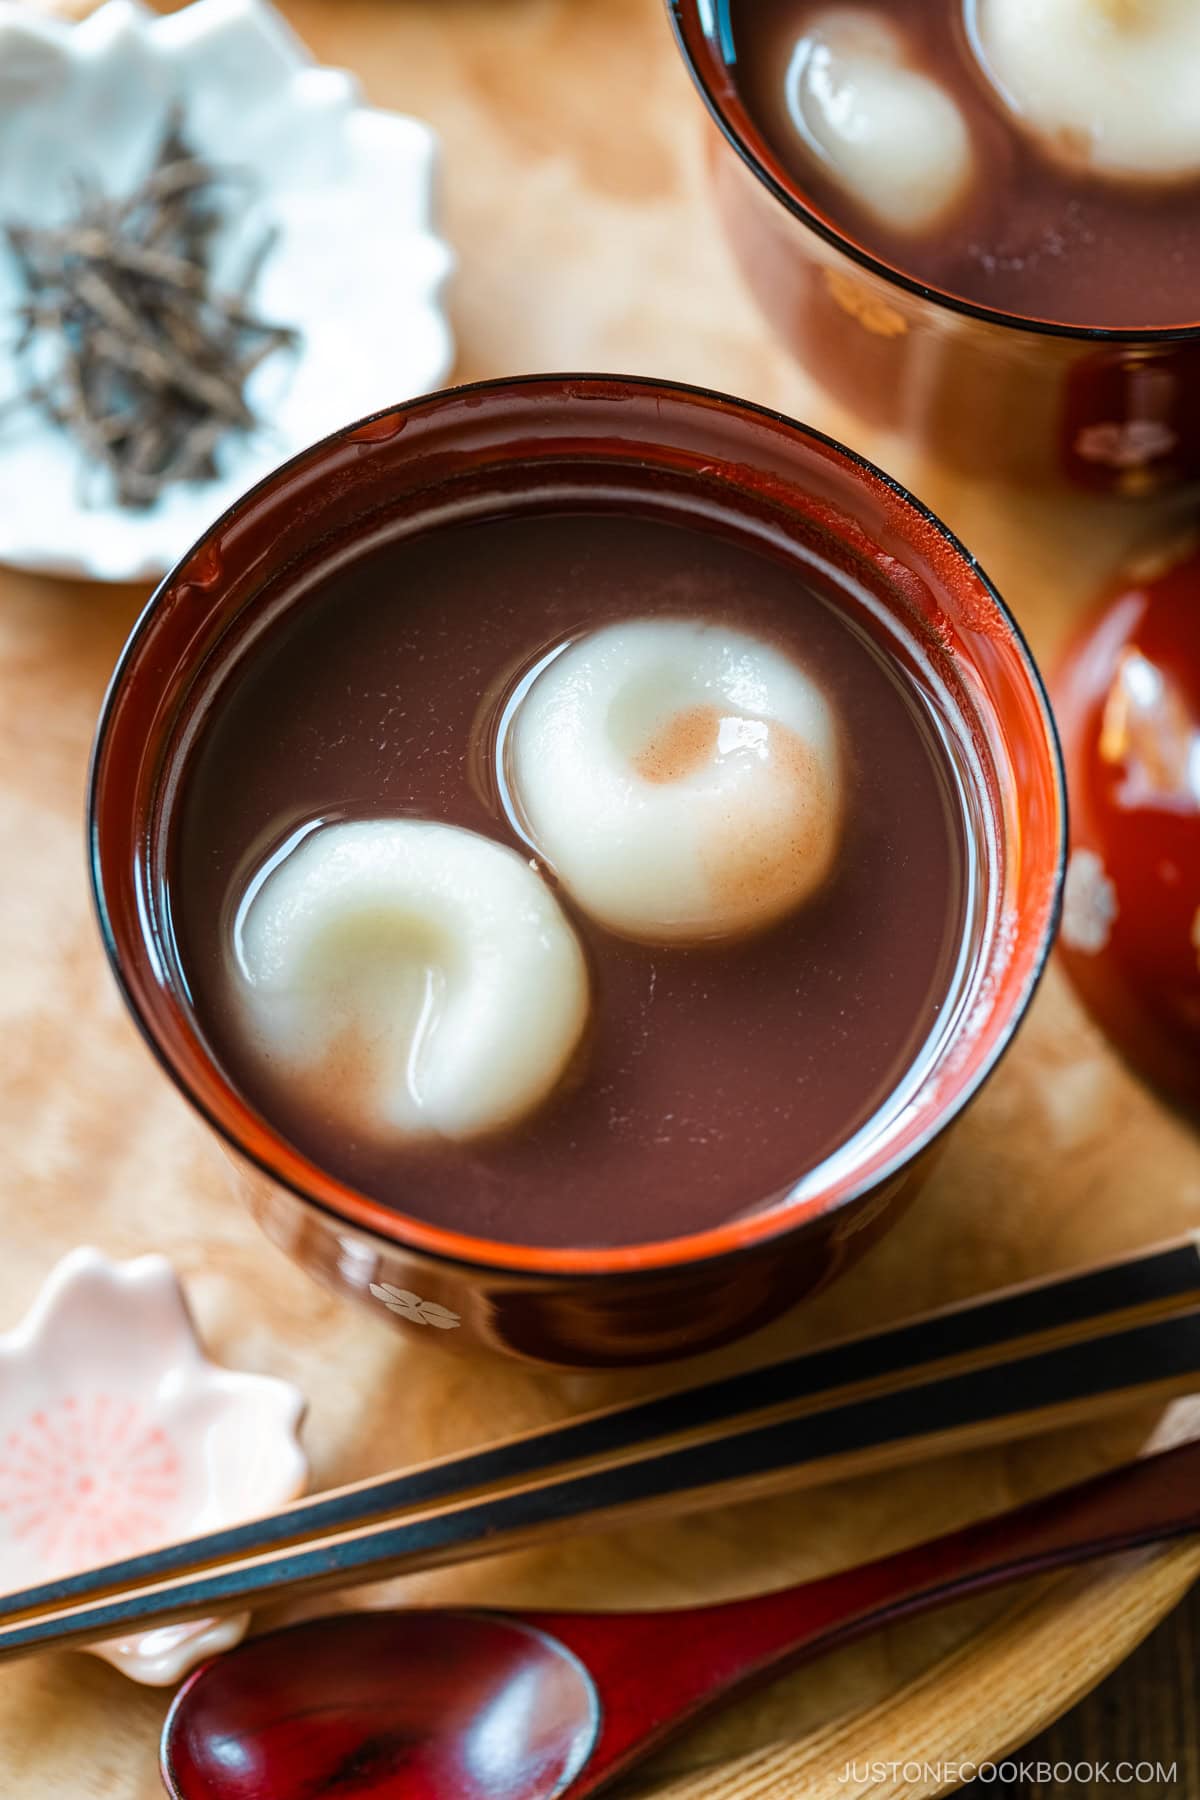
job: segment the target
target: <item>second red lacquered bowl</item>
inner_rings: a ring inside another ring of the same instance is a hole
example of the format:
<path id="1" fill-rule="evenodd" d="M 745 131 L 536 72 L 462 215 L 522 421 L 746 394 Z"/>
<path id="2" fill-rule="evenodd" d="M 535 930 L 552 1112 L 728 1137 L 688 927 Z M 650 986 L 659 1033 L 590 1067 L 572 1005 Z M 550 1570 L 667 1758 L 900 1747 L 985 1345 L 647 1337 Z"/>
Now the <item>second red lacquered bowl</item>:
<path id="1" fill-rule="evenodd" d="M 537 1363 L 578 1366 L 643 1363 L 700 1351 L 761 1324 L 843 1269 L 896 1214 L 936 1142 L 977 1091 L 1017 1029 L 1045 962 L 1058 914 L 1064 835 L 1063 785 L 1055 732 L 1038 673 L 1010 616 L 971 558 L 941 524 L 890 479 L 837 444 L 782 417 L 717 394 L 628 379 L 565 375 L 452 389 L 353 425 L 281 468 L 221 518 L 161 584 L 125 648 L 101 717 L 89 794 L 92 873 L 101 926 L 115 973 L 138 1024 L 167 1072 L 233 1152 L 243 1190 L 266 1231 L 316 1277 L 407 1331 L 448 1344 L 486 1345 Z M 206 1046 L 173 953 L 162 866 L 174 791 L 166 773 L 201 686 L 260 616 L 275 577 L 314 548 L 488 489 L 529 496 L 567 480 L 580 490 L 694 490 L 694 505 L 772 514 L 782 530 L 854 574 L 901 628 L 959 746 L 983 826 L 968 965 L 934 1046 L 872 1124 L 816 1170 L 799 1169 L 783 1200 L 706 1232 L 632 1247 L 555 1249 L 475 1239 L 382 1206 L 305 1158 L 244 1102 Z"/>
<path id="2" fill-rule="evenodd" d="M 814 378 L 872 433 L 896 434 L 949 466 L 972 476 L 1040 487 L 1050 484 L 1136 497 L 1200 483 L 1200 323 L 1194 318 L 1170 327 L 1116 329 L 1013 314 L 928 285 L 879 257 L 815 206 L 742 103 L 729 58 L 727 6 L 707 0 L 666 0 L 679 48 L 715 126 L 709 137 L 716 209 L 748 285 L 770 322 Z"/>
<path id="3" fill-rule="evenodd" d="M 1055 693 L 1071 795 L 1072 839 L 1061 944 L 1062 962 L 1090 1012 L 1130 1063 L 1200 1121 L 1200 551 L 1193 536 L 1128 569 L 1082 626 L 1058 672 Z"/>

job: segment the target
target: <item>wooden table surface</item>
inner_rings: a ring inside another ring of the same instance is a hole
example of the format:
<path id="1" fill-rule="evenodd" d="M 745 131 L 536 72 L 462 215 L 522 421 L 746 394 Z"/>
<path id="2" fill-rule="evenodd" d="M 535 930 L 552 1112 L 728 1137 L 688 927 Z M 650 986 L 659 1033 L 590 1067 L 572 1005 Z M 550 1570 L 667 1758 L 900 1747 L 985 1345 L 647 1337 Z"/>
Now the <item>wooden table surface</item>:
<path id="1" fill-rule="evenodd" d="M 971 1783 L 966 1791 L 975 1800 L 999 1794 L 1031 1800 L 1054 1794 L 1060 1800 L 1082 1800 L 1113 1793 L 1113 1784 L 1096 1773 L 1096 1765 L 1142 1764 L 1131 1787 L 1140 1800 L 1197 1800 L 1200 1795 L 1200 1589 L 1194 1588 L 1188 1598 L 1105 1680 L 1078 1705 L 1012 1756 L 1018 1770 L 1010 1781 Z M 1059 1771 L 1048 1778 L 1037 1772 L 1040 1764 Z M 1021 1774 L 1022 1763 L 1032 1772 Z"/>
<path id="2" fill-rule="evenodd" d="M 372 101 L 430 119 L 444 141 L 445 224 L 460 261 L 450 298 L 464 378 L 541 369 L 621 370 L 700 382 L 774 405 L 846 438 L 914 486 L 980 556 L 1044 657 L 1120 560 L 1179 524 L 1168 508 L 1155 513 L 976 488 L 912 463 L 900 445 L 864 438 L 772 340 L 733 272 L 709 208 L 700 152 L 702 116 L 670 41 L 660 0 L 285 0 L 283 9 L 320 59 L 355 69 Z M 335 1302 L 262 1241 L 228 1192 L 221 1159 L 196 1120 L 148 1060 L 104 969 L 85 891 L 80 816 L 88 747 L 104 683 L 145 592 L 0 574 L 0 1152 L 0 1327 L 19 1318 L 55 1257 L 82 1240 L 123 1256 L 160 1248 L 182 1271 L 206 1341 L 221 1360 L 294 1378 L 307 1393 L 314 1486 L 332 1485 L 653 1387 L 663 1376 L 553 1377 L 454 1357 Z M 1052 969 L 1017 1045 L 958 1132 L 918 1205 L 854 1273 L 768 1332 L 694 1368 L 730 1367 L 1011 1282 L 1099 1259 L 1200 1224 L 1200 1161 L 1194 1136 L 1119 1066 Z M 850 1759 L 991 1755 L 1070 1705 L 1165 1614 L 1200 1570 L 1200 1550 L 1191 1547 L 883 1634 L 733 1710 L 672 1750 L 637 1786 L 673 1800 L 927 1792 L 929 1782 L 846 1778 Z M 1084 1475 L 1133 1453 L 1164 1421 L 1141 1416 L 894 1476 L 413 1579 L 381 1595 L 520 1605 L 669 1605 L 760 1590 L 876 1555 Z M 87 1658 L 50 1657 L 6 1670 L 0 1689 L 0 1792 L 34 1800 L 150 1800 L 159 1792 L 153 1745 L 164 1701 Z M 1128 1730 L 1129 1705 L 1144 1719 L 1146 1753 L 1171 1760 L 1153 1734 L 1169 1690 L 1155 1672 L 1177 1659 L 1195 1744 L 1195 1609 L 1166 1650 L 1152 1647 L 1113 1729 Z M 1056 1730 L 1095 1733 L 1106 1700 Z"/>

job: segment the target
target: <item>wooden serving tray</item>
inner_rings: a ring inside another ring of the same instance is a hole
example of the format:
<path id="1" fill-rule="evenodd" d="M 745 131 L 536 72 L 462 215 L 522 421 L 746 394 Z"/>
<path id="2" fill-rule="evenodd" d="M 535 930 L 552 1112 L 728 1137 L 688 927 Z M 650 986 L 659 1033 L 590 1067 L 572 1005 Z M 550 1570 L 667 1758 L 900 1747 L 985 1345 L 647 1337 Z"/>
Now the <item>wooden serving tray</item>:
<path id="1" fill-rule="evenodd" d="M 264 1242 L 234 1200 L 219 1151 L 155 1067 L 124 1013 L 101 957 L 85 888 L 81 819 L 87 753 L 105 679 L 146 594 L 5 574 L 0 574 L 0 1147 L 3 1156 L 0 1327 L 16 1321 L 60 1252 L 88 1240 L 121 1257 L 161 1249 L 183 1273 L 206 1341 L 221 1360 L 293 1378 L 311 1397 L 307 1439 L 316 1487 L 354 1479 L 664 1384 L 673 1374 L 557 1378 L 453 1357 L 329 1298 Z M 1166 514 L 972 489 L 911 465 L 895 445 L 864 442 L 773 343 L 734 275 L 706 200 L 701 109 L 677 60 L 659 0 L 285 0 L 284 10 L 320 58 L 358 71 L 372 100 L 425 116 L 444 138 L 446 222 L 462 263 L 452 296 L 464 378 L 544 368 L 647 372 L 731 390 L 822 425 L 895 470 L 958 530 L 1005 593 L 1043 657 L 1118 560 L 1173 525 Z M 954 1780 L 952 1765 L 996 1756 L 1023 1742 L 1116 1664 L 1200 1574 L 1200 1546 L 1185 1546 L 892 1630 L 778 1685 L 681 1741 L 628 1790 L 665 1800 L 762 1800 L 782 1794 L 927 1793 Z M 837 1287 L 757 1339 L 689 1367 L 689 1375 L 737 1365 L 1005 1284 L 1110 1256 L 1200 1224 L 1200 1161 L 1196 1140 L 1118 1065 L 1052 970 L 1018 1043 L 958 1133 L 926 1192 L 896 1231 Z M 874 1556 L 1093 1472 L 1134 1452 L 1164 1421 L 1144 1416 L 878 1479 L 413 1579 L 369 1598 L 557 1606 L 679 1605 L 758 1591 Z M 153 1800 L 163 1698 L 85 1657 L 54 1656 L 6 1669 L 0 1687 L 0 1787 L 39 1800 Z"/>

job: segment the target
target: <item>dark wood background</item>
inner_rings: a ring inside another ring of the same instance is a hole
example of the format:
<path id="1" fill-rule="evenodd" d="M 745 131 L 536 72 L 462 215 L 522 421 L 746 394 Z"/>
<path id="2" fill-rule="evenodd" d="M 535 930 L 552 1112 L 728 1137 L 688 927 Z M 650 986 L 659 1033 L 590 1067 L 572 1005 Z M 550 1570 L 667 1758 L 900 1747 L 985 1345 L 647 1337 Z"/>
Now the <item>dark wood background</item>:
<path id="1" fill-rule="evenodd" d="M 976 1800 L 1005 1795 L 1007 1800 L 1042 1800 L 1042 1796 L 1070 1796 L 1071 1800 L 1136 1793 L 1140 1800 L 1200 1800 L 1200 1584 L 1135 1653 L 1079 1705 L 1010 1760 L 1017 1763 L 1087 1765 L 1143 1762 L 1175 1769 L 1174 1779 L 1139 1780 L 1119 1788 L 1114 1780 L 1076 1778 L 1066 1781 L 975 1782 L 961 1792 Z"/>

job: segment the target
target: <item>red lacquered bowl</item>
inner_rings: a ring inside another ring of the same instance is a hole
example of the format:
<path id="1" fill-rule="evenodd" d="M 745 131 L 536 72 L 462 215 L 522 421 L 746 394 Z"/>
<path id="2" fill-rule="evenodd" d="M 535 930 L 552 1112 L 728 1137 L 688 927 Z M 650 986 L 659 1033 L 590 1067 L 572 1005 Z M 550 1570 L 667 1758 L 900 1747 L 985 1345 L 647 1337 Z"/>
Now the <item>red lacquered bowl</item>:
<path id="1" fill-rule="evenodd" d="M 1071 792 L 1072 833 L 1060 954 L 1074 985 L 1096 1020 L 1134 1067 L 1200 1120 L 1200 553 L 1194 545 L 1126 574 L 1083 627 L 1060 667 L 1054 690 Z"/>
<path id="2" fill-rule="evenodd" d="M 1017 1029 L 1048 955 L 1060 898 L 1065 811 L 1057 740 L 1041 682 L 1013 620 L 963 548 L 926 510 L 880 472 L 838 445 L 784 418 L 717 394 L 628 379 L 568 375 L 452 389 L 349 427 L 278 470 L 219 520 L 161 584 L 125 647 L 101 716 L 89 793 L 92 873 L 100 922 L 115 973 L 135 1018 L 166 1071 L 232 1151 L 247 1198 L 268 1233 L 316 1277 L 410 1332 L 449 1344 L 483 1344 L 538 1363 L 577 1366 L 649 1362 L 709 1348 L 764 1322 L 847 1265 L 894 1217 L 937 1141 L 979 1088 Z M 207 1048 L 174 955 L 163 871 L 176 761 L 198 702 L 259 622 L 273 581 L 298 557 L 359 539 L 384 524 L 492 493 L 530 498 L 568 483 L 586 495 L 670 490 L 687 505 L 743 514 L 846 568 L 913 646 L 912 665 L 957 744 L 980 822 L 976 892 L 960 981 L 936 1039 L 871 1125 L 816 1169 L 797 1169 L 795 1184 L 779 1202 L 704 1233 L 631 1247 L 556 1249 L 474 1239 L 384 1207 L 304 1158 L 241 1098 Z"/>
<path id="3" fill-rule="evenodd" d="M 728 238 L 752 292 L 772 324 L 814 378 L 871 431 L 899 434 L 944 463 L 972 475 L 1041 486 L 1049 482 L 1095 491 L 1139 496 L 1200 482 L 1200 319 L 1141 331 L 1070 325 L 978 305 L 908 276 L 841 229 L 807 197 L 760 131 L 738 96 L 722 46 L 729 10 L 722 0 L 666 0 L 677 41 L 715 126 L 710 142 L 716 203 Z"/>

